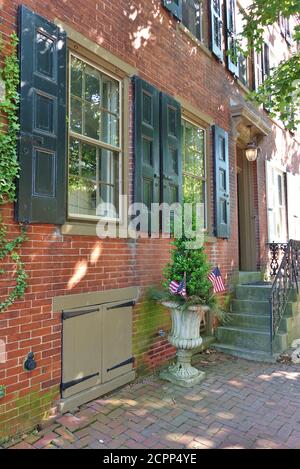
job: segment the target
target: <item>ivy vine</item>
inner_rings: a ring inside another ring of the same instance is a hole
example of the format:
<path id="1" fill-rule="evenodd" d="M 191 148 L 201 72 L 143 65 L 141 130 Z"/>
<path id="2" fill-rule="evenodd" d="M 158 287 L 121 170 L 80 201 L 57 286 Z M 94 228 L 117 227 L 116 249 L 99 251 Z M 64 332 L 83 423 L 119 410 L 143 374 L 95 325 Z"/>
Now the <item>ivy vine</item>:
<path id="1" fill-rule="evenodd" d="M 0 262 L 9 255 L 15 266 L 15 285 L 13 289 L 7 297 L 0 305 L 0 312 L 6 310 L 17 299 L 23 297 L 27 284 L 27 276 L 19 252 L 20 247 L 27 238 L 26 230 L 26 226 L 20 225 L 20 232 L 14 239 L 10 239 L 8 235 L 8 228 L 4 222 L 1 209 L 4 204 L 15 201 L 16 193 L 16 180 L 19 176 L 20 169 L 17 157 L 17 140 L 20 127 L 18 114 L 19 104 L 19 95 L 18 91 L 19 81 L 19 64 L 17 53 L 18 38 L 16 34 L 10 35 L 10 52 L 4 56 L 4 61 L 3 68 L 0 68 L 0 78 L 5 85 L 5 92 L 4 97 L 0 102 L 0 167 Z M 5 270 L 0 269 L 0 275 L 5 274 Z M 2 42 L 0 44 L 0 53 L 3 51 Z"/>

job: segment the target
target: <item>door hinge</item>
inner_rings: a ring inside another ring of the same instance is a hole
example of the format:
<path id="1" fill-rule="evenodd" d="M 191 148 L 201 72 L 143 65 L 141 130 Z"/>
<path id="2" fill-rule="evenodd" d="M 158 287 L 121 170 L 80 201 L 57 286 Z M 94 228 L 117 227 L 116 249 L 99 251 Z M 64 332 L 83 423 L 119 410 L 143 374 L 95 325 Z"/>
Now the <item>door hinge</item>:
<path id="1" fill-rule="evenodd" d="M 112 367 L 107 369 L 106 371 L 109 372 L 121 367 L 122 367 L 131 363 L 134 363 L 134 357 L 132 357 Z"/>
<path id="2" fill-rule="evenodd" d="M 133 301 L 135 300 L 124 303 L 112 306 L 108 308 L 107 309 L 107 310 L 120 308 L 124 307 L 128 307 L 133 306 L 135 305 L 135 301 Z"/>
<path id="3" fill-rule="evenodd" d="M 71 381 L 65 383 L 61 383 L 61 390 L 62 392 L 69 388 L 87 380 L 99 375 L 99 372 L 97 372 L 97 373 L 86 376 L 82 378 L 81 378 Z"/>
<path id="4" fill-rule="evenodd" d="M 75 311 L 63 311 L 62 315 L 62 319 L 64 320 L 79 316 L 95 312 L 99 311 L 99 308 L 92 308 L 94 309 Z"/>

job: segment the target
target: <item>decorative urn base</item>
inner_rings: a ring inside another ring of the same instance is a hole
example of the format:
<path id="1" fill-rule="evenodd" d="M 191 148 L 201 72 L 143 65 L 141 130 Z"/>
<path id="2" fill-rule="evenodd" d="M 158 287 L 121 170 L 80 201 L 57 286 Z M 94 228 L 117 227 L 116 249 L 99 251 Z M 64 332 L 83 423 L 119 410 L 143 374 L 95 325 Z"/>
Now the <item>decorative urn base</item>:
<path id="1" fill-rule="evenodd" d="M 200 336 L 200 328 L 201 318 L 203 314 L 208 308 L 204 306 L 192 306 L 183 312 L 176 303 L 170 302 L 165 302 L 162 304 L 171 310 L 172 320 L 172 327 L 168 337 L 169 342 L 177 348 L 177 359 L 176 363 L 162 370 L 160 374 L 161 378 L 169 381 L 174 384 L 186 387 L 191 387 L 200 382 L 205 378 L 205 373 L 191 365 L 193 350 L 202 344 L 202 339 Z"/>

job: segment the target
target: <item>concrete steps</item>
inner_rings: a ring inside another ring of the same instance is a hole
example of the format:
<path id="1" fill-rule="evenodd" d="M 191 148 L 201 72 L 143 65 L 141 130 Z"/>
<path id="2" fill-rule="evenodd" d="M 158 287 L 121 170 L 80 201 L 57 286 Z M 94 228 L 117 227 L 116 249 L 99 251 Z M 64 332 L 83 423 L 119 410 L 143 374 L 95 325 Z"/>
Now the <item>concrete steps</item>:
<path id="1" fill-rule="evenodd" d="M 236 290 L 236 298 L 232 301 L 231 308 L 230 323 L 219 327 L 216 334 L 217 342 L 213 345 L 219 350 L 232 355 L 255 360 L 266 361 L 274 361 L 274 357 L 286 350 L 294 339 L 300 337 L 300 303 L 298 300 L 296 290 L 291 293 L 290 300 L 287 305 L 285 314 L 281 322 L 279 330 L 273 342 L 273 356 L 271 356 L 270 339 L 270 323 L 269 300 L 272 285 L 257 280 L 257 273 L 240 273 L 239 277 L 244 283 L 237 285 Z M 248 282 L 249 278 L 253 283 Z"/>

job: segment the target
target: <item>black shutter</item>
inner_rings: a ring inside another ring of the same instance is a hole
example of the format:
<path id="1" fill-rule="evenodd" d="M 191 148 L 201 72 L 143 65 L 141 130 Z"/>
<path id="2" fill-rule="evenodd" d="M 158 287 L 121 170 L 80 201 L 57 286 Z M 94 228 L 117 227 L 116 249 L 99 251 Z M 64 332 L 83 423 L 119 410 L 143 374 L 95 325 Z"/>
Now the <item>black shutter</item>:
<path id="1" fill-rule="evenodd" d="M 230 238 L 230 198 L 229 175 L 229 162 L 228 139 L 228 133 L 218 126 L 213 126 L 214 157 L 215 171 L 215 233 L 217 237 L 224 238 Z"/>
<path id="2" fill-rule="evenodd" d="M 161 167 L 161 173 L 162 179 L 161 183 L 162 187 L 162 202 L 171 203 L 182 202 L 182 159 L 181 136 L 181 107 L 178 102 L 166 94 L 161 93 Z"/>
<path id="3" fill-rule="evenodd" d="M 135 174 L 134 201 L 143 203 L 149 207 L 151 203 L 159 203 L 160 177 L 159 135 L 159 93 L 157 89 L 148 83 L 138 77 L 134 77 L 135 89 L 135 147 L 134 152 L 135 154 L 134 167 Z"/>
<path id="4" fill-rule="evenodd" d="M 238 64 L 237 55 L 237 49 L 236 26 L 236 0 L 226 0 L 225 6 L 226 8 L 226 26 L 227 48 L 227 65 L 229 70 L 237 77 L 239 76 Z"/>
<path id="5" fill-rule="evenodd" d="M 223 61 L 222 44 L 222 17 L 221 0 L 210 0 L 211 6 L 211 49 L 213 53 L 217 56 L 219 60 Z"/>
<path id="6" fill-rule="evenodd" d="M 182 0 L 163 0 L 163 4 L 180 22 L 182 19 Z"/>
<path id="7" fill-rule="evenodd" d="M 66 35 L 56 25 L 37 15 L 22 5 L 19 10 L 20 60 L 20 127 L 19 160 L 21 168 L 20 177 L 18 185 L 18 197 L 16 209 L 16 218 L 22 222 L 36 222 L 62 224 L 65 220 L 66 204 L 66 72 Z"/>

